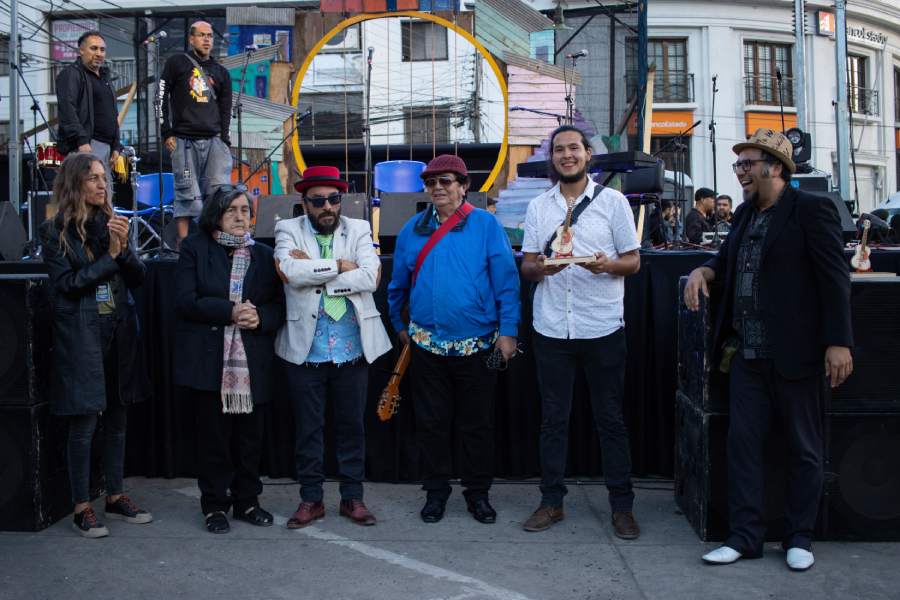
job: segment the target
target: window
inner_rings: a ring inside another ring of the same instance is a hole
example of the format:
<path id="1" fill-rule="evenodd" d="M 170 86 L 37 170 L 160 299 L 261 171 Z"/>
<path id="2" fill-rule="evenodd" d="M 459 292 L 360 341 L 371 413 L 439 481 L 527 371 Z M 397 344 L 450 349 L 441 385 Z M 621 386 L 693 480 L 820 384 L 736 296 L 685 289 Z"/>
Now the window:
<path id="1" fill-rule="evenodd" d="M 420 108 L 408 108 L 404 111 L 405 135 L 404 143 L 409 144 L 449 143 L 450 139 L 450 109 L 446 107 L 422 107 Z"/>
<path id="2" fill-rule="evenodd" d="M 849 109 L 853 113 L 872 115 L 877 115 L 877 91 L 867 88 L 868 57 L 848 54 L 847 61 L 847 76 Z"/>
<path id="3" fill-rule="evenodd" d="M 443 26 L 430 22 L 408 21 L 401 24 L 402 38 L 402 62 L 410 62 L 448 59 L 448 52 L 447 29 Z"/>
<path id="4" fill-rule="evenodd" d="M 895 113 L 895 123 L 900 126 L 900 67 L 894 67 L 894 91 Z M 898 177 L 900 177 L 900 171 L 898 171 Z"/>
<path id="5" fill-rule="evenodd" d="M 794 97 L 791 54 L 793 45 L 787 44 L 775 44 L 766 42 L 746 41 L 744 45 L 744 66 L 745 104 L 779 106 L 780 94 L 783 94 L 783 105 L 788 106 L 794 106 Z M 780 71 L 782 78 L 780 86 L 777 76 Z"/>
<path id="6" fill-rule="evenodd" d="M 687 39 L 649 39 L 648 44 L 648 65 L 655 64 L 656 70 L 654 81 L 654 102 L 692 102 L 694 98 L 693 81 L 693 74 L 687 72 Z M 629 97 L 636 93 L 639 79 L 637 38 L 631 38 L 626 45 L 626 81 Z"/>
<path id="7" fill-rule="evenodd" d="M 9 34 L 0 34 L 0 76 L 5 76 L 9 75 Z"/>
<path id="8" fill-rule="evenodd" d="M 302 123 L 299 128 L 299 134 L 302 142 L 321 141 L 361 141 L 363 136 L 363 95 L 360 91 L 350 93 L 321 93 L 304 95 L 304 102 L 310 102 L 312 113 L 311 117 Z"/>

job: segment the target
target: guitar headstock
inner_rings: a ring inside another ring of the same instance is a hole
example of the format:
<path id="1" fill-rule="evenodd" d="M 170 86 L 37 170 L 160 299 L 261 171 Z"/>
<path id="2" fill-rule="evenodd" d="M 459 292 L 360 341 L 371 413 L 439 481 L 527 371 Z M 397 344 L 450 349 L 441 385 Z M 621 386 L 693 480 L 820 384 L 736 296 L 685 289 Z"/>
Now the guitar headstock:
<path id="1" fill-rule="evenodd" d="M 385 389 L 380 396 L 376 412 L 380 420 L 384 422 L 390 420 L 398 411 L 401 397 L 398 393 L 393 393 L 389 390 Z"/>

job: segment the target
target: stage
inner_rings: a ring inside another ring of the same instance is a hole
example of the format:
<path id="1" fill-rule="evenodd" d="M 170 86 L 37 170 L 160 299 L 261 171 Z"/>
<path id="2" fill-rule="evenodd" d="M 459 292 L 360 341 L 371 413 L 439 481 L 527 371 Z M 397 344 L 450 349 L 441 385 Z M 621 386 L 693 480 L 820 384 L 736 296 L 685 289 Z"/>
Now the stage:
<path id="1" fill-rule="evenodd" d="M 626 374 L 624 412 L 631 439 L 633 470 L 637 475 L 672 477 L 674 456 L 674 401 L 677 384 L 677 279 L 713 255 L 703 251 L 642 251 L 641 271 L 626 280 L 625 314 L 628 355 Z M 188 477 L 196 475 L 194 441 L 195 416 L 190 398 L 181 396 L 172 383 L 172 352 L 176 324 L 173 283 L 174 261 L 149 261 L 147 280 L 136 295 L 141 317 L 148 369 L 154 390 L 154 401 L 130 408 L 125 474 L 152 477 Z M 520 338 L 525 350 L 500 376 L 497 391 L 496 434 L 496 475 L 501 478 L 527 478 L 539 475 L 538 445 L 541 410 L 531 346 L 531 307 L 528 283 L 523 281 Z M 375 417 L 376 401 L 387 380 L 396 358 L 396 350 L 380 358 L 370 368 L 367 414 L 367 478 L 376 482 L 410 482 L 418 478 L 412 406 L 406 384 L 400 388 L 404 398 L 397 415 L 385 424 Z M 568 476 L 588 477 L 601 475 L 599 448 L 590 414 L 584 380 L 581 376 L 576 384 L 571 423 Z M 267 410 L 263 473 L 276 478 L 293 476 L 293 420 L 288 396 L 278 392 Z M 873 251 L 873 269 L 900 274 L 900 251 Z M 386 291 L 393 260 L 383 257 L 383 277 L 375 300 L 383 316 L 387 314 Z M 326 459 L 326 470 L 333 472 L 333 458 Z"/>

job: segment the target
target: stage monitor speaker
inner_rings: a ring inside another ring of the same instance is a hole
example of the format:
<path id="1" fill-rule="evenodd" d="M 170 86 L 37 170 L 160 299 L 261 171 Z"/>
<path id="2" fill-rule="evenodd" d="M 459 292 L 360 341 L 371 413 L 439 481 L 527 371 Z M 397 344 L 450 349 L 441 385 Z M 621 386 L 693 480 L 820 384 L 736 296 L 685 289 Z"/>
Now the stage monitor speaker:
<path id="1" fill-rule="evenodd" d="M 37 531 L 47 527 L 72 511 L 65 459 L 66 433 L 64 420 L 50 415 L 48 404 L 42 403 L 30 406 L 0 406 L 0 477 L 0 531 Z"/>
<path id="2" fill-rule="evenodd" d="M 429 206 L 431 202 L 431 196 L 423 191 L 415 193 L 384 193 L 380 197 L 379 237 L 396 237 L 408 221 L 415 215 Z M 466 198 L 475 208 L 487 209 L 487 194 L 483 192 L 468 192 Z"/>
<path id="3" fill-rule="evenodd" d="M 49 356 L 51 341 L 51 328 L 50 311 L 45 288 L 46 275 L 4 274 L 0 267 L 0 356 L 0 405 L 30 405 L 44 401 L 46 387 L 49 382 Z"/>
<path id="4" fill-rule="evenodd" d="M 900 360 L 900 277 L 894 281 L 854 280 L 851 287 L 851 317 L 854 341 L 853 354 L 853 372 L 843 384 L 832 391 L 829 412 L 844 413 L 865 412 L 900 413 L 900 378 L 897 373 Z"/>
<path id="5" fill-rule="evenodd" d="M 857 231 L 856 226 L 852 218 L 846 202 L 842 198 L 839 192 L 823 191 L 810 191 L 813 195 L 825 197 L 829 199 L 835 207 L 839 216 L 842 232 L 842 238 L 845 243 L 857 239 Z"/>
<path id="6" fill-rule="evenodd" d="M 255 237 L 262 239 L 273 239 L 275 235 L 275 227 L 278 221 L 297 217 L 303 214 L 302 197 L 296 193 L 286 195 L 271 195 L 259 197 L 256 219 Z"/>
<path id="7" fill-rule="evenodd" d="M 818 175 L 795 174 L 792 178 L 790 186 L 808 192 L 817 192 L 821 193 L 830 191 L 830 179 L 828 176 Z"/>
<path id="8" fill-rule="evenodd" d="M 9 201 L 0 201 L 0 260 L 15 261 L 22 259 L 23 249 L 27 240 L 27 233 L 16 210 Z"/>
<path id="9" fill-rule="evenodd" d="M 665 164 L 660 159 L 654 167 L 637 169 L 631 172 L 624 174 L 623 179 L 624 179 L 622 193 L 626 195 L 633 194 L 655 194 L 660 195 L 663 193 L 665 185 Z"/>

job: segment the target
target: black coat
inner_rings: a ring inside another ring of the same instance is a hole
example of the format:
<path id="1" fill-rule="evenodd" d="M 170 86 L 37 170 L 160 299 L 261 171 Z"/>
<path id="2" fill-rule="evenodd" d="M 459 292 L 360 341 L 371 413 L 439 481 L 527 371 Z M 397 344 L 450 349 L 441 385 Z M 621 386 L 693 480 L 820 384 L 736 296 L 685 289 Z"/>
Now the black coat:
<path id="1" fill-rule="evenodd" d="M 91 84 L 87 79 L 89 75 L 79 59 L 63 68 L 56 79 L 56 87 L 58 102 L 58 119 L 57 146 L 60 152 L 64 155 L 77 150 L 80 145 L 89 144 L 93 136 L 94 126 L 93 92 Z M 109 68 L 101 67 L 100 78 L 109 85 Z M 120 148 L 118 130 L 110 149 L 117 152 Z"/>
<path id="2" fill-rule="evenodd" d="M 222 382 L 225 326 L 231 324 L 233 303 L 229 299 L 229 289 L 231 265 L 226 249 L 205 232 L 199 232 L 182 241 L 176 275 L 176 297 L 178 316 L 174 357 L 174 380 L 177 385 L 208 391 L 220 391 Z M 257 243 L 251 247 L 251 262 L 243 282 L 243 300 L 249 300 L 257 307 L 260 323 L 256 330 L 240 330 L 246 353 L 254 405 L 262 405 L 270 399 L 274 374 L 274 337 L 285 319 L 285 303 L 283 285 L 275 269 L 273 249 L 263 244 Z"/>
<path id="3" fill-rule="evenodd" d="M 118 325 L 115 336 L 118 367 L 119 402 L 124 405 L 140 402 L 150 396 L 150 388 L 144 365 L 142 348 L 138 338 L 139 324 L 131 291 L 142 284 L 146 267 L 129 248 L 114 259 L 106 252 L 90 260 L 81 241 L 73 233 L 66 234 L 71 251 L 64 255 L 60 243 L 60 229 L 57 221 L 49 220 L 40 225 L 40 233 L 44 249 L 44 260 L 49 269 L 51 299 L 53 311 L 53 369 L 51 403 L 52 412 L 59 415 L 76 415 L 95 414 L 105 410 L 107 403 L 103 359 L 98 322 L 100 318 L 96 298 L 97 285 L 110 281 L 118 273 L 122 285 L 114 286 L 114 295 Z"/>
<path id="4" fill-rule="evenodd" d="M 702 234 L 705 232 L 711 232 L 715 231 L 715 224 L 701 212 L 696 208 L 692 208 L 686 217 L 684 229 L 686 240 L 694 244 L 702 244 Z"/>
<path id="5" fill-rule="evenodd" d="M 828 198 L 813 195 L 788 187 L 779 202 L 763 243 L 759 293 L 776 369 L 786 379 L 798 379 L 823 373 L 825 349 L 831 345 L 853 347 L 850 312 L 850 286 L 849 267 L 843 252 L 842 232 L 837 210 Z M 731 230 L 716 256 L 705 264 L 716 272 L 715 281 L 725 283 L 720 289 L 722 297 L 715 305 L 714 347 L 718 352 L 729 336 L 733 334 L 732 319 L 737 252 L 754 209 L 749 202 L 744 202 L 735 212 Z"/>

